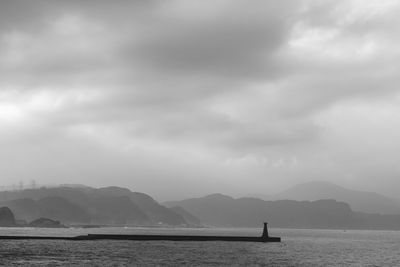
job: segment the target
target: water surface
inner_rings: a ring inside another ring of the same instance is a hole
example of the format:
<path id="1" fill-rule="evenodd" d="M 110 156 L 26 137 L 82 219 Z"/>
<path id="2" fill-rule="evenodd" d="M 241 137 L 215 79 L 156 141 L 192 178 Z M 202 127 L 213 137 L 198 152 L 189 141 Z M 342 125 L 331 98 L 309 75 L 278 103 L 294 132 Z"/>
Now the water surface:
<path id="1" fill-rule="evenodd" d="M 0 241 L 0 265 L 7 266 L 118 266 L 175 266 L 179 265 L 188 266 L 400 266 L 400 232 L 394 231 L 360 231 L 280 229 L 270 229 L 271 235 L 282 236 L 282 243 L 219 242 L 218 241 L 202 242 L 144 241 L 74 241 L 18 240 Z M 220 228 L 198 229 L 134 228 L 61 229 L 6 228 L 0 228 L 0 235 L 45 235 L 68 236 L 91 233 L 154 234 L 244 235 L 256 236 L 261 234 L 262 229 L 224 229 Z"/>

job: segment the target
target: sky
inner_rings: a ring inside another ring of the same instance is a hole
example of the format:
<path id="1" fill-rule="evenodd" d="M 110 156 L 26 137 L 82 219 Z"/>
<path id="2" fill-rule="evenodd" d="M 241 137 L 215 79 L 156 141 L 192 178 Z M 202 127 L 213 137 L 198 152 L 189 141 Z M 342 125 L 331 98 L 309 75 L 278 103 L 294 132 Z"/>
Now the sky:
<path id="1" fill-rule="evenodd" d="M 26 187 L 34 180 L 37 185 L 82 184 L 96 187 L 116 185 L 147 193 L 159 200 L 181 199 L 219 192 L 235 196 L 276 193 L 298 183 L 317 180 L 332 182 L 353 189 L 372 191 L 396 197 L 400 182 L 400 27 L 400 2 L 387 0 L 298 0 L 238 1 L 216 0 L 159 0 L 117 1 L 2 0 L 0 7 L 0 187 L 23 183 Z"/>

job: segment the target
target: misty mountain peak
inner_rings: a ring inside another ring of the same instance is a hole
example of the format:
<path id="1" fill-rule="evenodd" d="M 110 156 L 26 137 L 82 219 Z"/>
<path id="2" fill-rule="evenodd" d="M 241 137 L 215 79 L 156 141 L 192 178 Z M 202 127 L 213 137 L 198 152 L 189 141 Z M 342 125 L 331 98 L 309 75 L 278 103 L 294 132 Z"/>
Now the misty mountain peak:
<path id="1" fill-rule="evenodd" d="M 211 194 L 204 197 L 205 199 L 220 200 L 232 200 L 234 199 L 230 196 L 219 193 L 213 193 L 215 194 Z"/>

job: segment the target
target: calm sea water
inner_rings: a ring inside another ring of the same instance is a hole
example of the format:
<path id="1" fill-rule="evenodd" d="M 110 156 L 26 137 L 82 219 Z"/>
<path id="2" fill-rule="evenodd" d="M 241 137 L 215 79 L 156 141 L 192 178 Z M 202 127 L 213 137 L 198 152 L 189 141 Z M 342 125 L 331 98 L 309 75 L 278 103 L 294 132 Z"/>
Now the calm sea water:
<path id="1" fill-rule="evenodd" d="M 282 243 L 213 242 L 130 241 L 42 241 L 38 240 L 22 241 L 0 241 L 0 265 L 5 266 L 349 266 L 400 266 L 400 232 L 394 231 L 361 231 L 278 229 L 270 229 L 270 234 L 283 237 Z M 0 235 L 46 235 L 69 236 L 91 233 L 111 233 L 134 234 L 146 233 L 155 234 L 163 233 L 167 234 L 252 235 L 256 236 L 261 234 L 262 229 L 169 229 L 147 228 L 109 228 L 87 229 L 40 229 L 18 228 L 0 228 Z"/>

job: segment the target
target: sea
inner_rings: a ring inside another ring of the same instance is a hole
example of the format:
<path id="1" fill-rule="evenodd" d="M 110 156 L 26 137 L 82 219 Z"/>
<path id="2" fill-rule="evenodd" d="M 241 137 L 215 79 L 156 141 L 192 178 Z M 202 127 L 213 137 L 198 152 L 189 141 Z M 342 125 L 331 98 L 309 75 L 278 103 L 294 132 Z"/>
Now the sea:
<path id="1" fill-rule="evenodd" d="M 74 241 L 52 240 L 0 240 L 0 266 L 308 266 L 400 266 L 400 231 L 339 230 L 285 229 L 269 228 L 270 235 L 283 237 L 281 243 L 224 242 L 218 241 L 197 242 L 193 241 L 184 242 L 164 241 Z M 30 235 L 73 236 L 91 233 L 135 234 L 237 235 L 260 236 L 263 229 L 247 228 L 152 228 L 108 227 L 87 229 L 77 228 L 55 229 L 23 228 L 0 228 L 0 235 Z"/>

